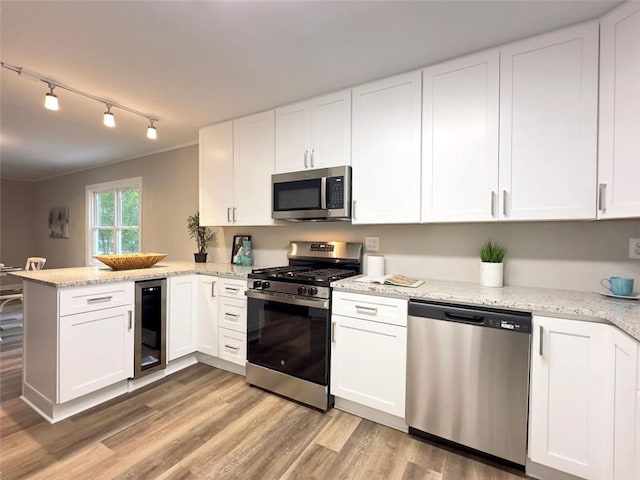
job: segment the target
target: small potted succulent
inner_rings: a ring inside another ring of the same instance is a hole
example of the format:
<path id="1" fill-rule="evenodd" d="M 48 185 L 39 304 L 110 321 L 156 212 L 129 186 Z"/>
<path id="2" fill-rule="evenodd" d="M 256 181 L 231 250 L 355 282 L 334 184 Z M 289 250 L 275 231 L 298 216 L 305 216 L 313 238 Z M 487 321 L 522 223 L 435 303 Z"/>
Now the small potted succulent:
<path id="1" fill-rule="evenodd" d="M 493 243 L 489 240 L 483 244 L 480 250 L 481 265 L 480 278 L 480 283 L 482 286 L 493 287 L 503 287 L 503 260 L 507 249 L 497 243 Z"/>
<path id="2" fill-rule="evenodd" d="M 198 252 L 194 254 L 195 262 L 202 263 L 206 262 L 207 256 L 206 248 L 214 240 L 214 234 L 208 227 L 200 225 L 198 210 L 194 215 L 189 216 L 187 220 L 187 226 L 189 237 L 196 240 L 198 248 Z"/>

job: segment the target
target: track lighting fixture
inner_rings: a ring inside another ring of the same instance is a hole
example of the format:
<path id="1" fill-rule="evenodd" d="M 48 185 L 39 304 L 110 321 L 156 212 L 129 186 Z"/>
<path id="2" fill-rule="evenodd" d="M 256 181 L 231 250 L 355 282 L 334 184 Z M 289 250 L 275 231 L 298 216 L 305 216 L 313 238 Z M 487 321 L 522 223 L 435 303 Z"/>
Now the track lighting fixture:
<path id="1" fill-rule="evenodd" d="M 115 117 L 111 110 L 113 108 L 117 108 L 147 119 L 149 123 L 147 130 L 147 138 L 152 139 L 157 139 L 157 130 L 154 124 L 158 120 L 157 116 L 141 112 L 134 109 L 71 87 L 53 80 L 48 77 L 27 69 L 0 61 L 0 66 L 21 76 L 25 76 L 42 82 L 48 85 L 50 90 L 45 97 L 45 108 L 49 110 L 55 111 L 59 110 L 59 105 L 58 98 L 53 92 L 55 88 L 62 89 L 66 91 L 74 93 L 106 105 L 107 109 L 104 113 L 103 120 L 104 125 L 111 128 L 115 127 Z"/>
<path id="2" fill-rule="evenodd" d="M 53 92 L 55 85 L 51 83 L 48 83 L 51 92 L 46 93 L 45 100 L 44 104 L 46 109 L 54 111 L 59 111 L 59 104 L 57 96 Z"/>
<path id="3" fill-rule="evenodd" d="M 149 121 L 150 121 L 149 125 L 147 129 L 147 138 L 155 140 L 156 138 L 157 140 L 157 131 L 155 126 L 154 125 L 155 119 L 150 118 Z"/>
<path id="4" fill-rule="evenodd" d="M 112 128 L 116 125 L 115 121 L 115 117 L 112 112 L 111 114 L 110 108 L 111 110 L 111 106 L 110 104 L 106 104 L 107 110 L 108 111 L 104 112 L 103 121 L 104 126 Z"/>

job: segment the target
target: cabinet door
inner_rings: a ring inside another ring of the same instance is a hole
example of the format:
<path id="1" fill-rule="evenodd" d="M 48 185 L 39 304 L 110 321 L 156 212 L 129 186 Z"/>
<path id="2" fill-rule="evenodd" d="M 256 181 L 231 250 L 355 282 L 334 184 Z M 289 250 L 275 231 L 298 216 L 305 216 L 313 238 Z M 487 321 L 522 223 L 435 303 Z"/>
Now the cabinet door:
<path id="1" fill-rule="evenodd" d="M 306 168 L 310 168 L 309 157 L 310 131 L 309 127 L 310 121 L 310 110 L 308 102 L 299 103 L 276 109 L 275 112 L 275 169 L 276 173 L 281 173 L 302 170 Z"/>
<path id="2" fill-rule="evenodd" d="M 346 90 L 316 98 L 310 101 L 310 135 L 311 139 L 310 144 L 309 164 L 310 168 L 324 168 L 351 164 L 351 90 Z"/>
<path id="3" fill-rule="evenodd" d="M 598 218 L 640 217 L 640 188 L 638 184 L 640 177 L 640 77 L 640 2 L 628 2 L 603 18 L 601 22 L 600 91 L 600 107 L 598 180 L 600 187 L 600 195 L 598 213 Z"/>
<path id="4" fill-rule="evenodd" d="M 602 324 L 535 316 L 533 320 L 529 430 L 529 455 L 532 461 L 585 479 L 611 479 L 611 473 L 607 468 L 613 451 L 612 438 L 607 434 L 613 421 L 613 409 L 607 389 L 610 385 L 612 351 L 609 346 L 608 333 L 609 326 Z"/>
<path id="5" fill-rule="evenodd" d="M 168 282 L 168 360 L 170 361 L 196 351 L 197 325 L 197 315 L 198 279 L 196 275 L 186 275 L 188 276 L 170 277 Z"/>
<path id="6" fill-rule="evenodd" d="M 60 317 L 59 334 L 59 389 L 58 402 L 63 403 L 133 376 L 134 356 L 134 342 L 133 305 L 129 305 Z"/>
<path id="7" fill-rule="evenodd" d="M 498 164 L 499 51 L 492 50 L 430 67 L 423 70 L 422 222 L 484 221 L 497 219 Z"/>
<path id="8" fill-rule="evenodd" d="M 337 315 L 332 315 L 331 393 L 336 396 L 403 418 L 405 413 L 406 355 L 406 328 L 402 327 Z"/>
<path id="9" fill-rule="evenodd" d="M 396 76 L 357 87 L 352 91 L 353 99 L 352 162 L 353 176 L 354 224 L 416 223 L 420 221 L 420 194 L 421 90 L 421 71 Z"/>
<path id="10" fill-rule="evenodd" d="M 500 92 L 500 190 L 499 201 L 501 218 L 507 220 L 595 219 L 596 209 L 596 188 L 598 47 L 598 24 L 592 23 L 565 29 L 501 47 Z"/>
<path id="11" fill-rule="evenodd" d="M 271 176 L 274 172 L 274 112 L 272 110 L 233 121 L 234 133 L 234 147 L 233 151 L 234 161 L 234 208 L 232 217 L 236 225 L 273 225 L 273 220 L 271 216 Z"/>
<path id="12" fill-rule="evenodd" d="M 209 225 L 218 226 L 232 223 L 233 191 L 233 135 L 232 122 L 223 123 L 202 128 L 199 133 L 199 161 L 200 221 L 202 225 Z"/>
<path id="13" fill-rule="evenodd" d="M 636 438 L 635 426 L 636 422 L 636 411 L 635 398 L 637 394 L 636 377 L 637 379 L 638 342 L 614 327 L 610 327 L 612 337 L 614 366 L 612 370 L 614 386 L 613 392 L 614 404 L 613 440 L 614 450 L 612 472 L 610 476 L 613 480 L 623 480 L 635 478 L 636 459 L 639 455 L 640 444 L 636 443 L 640 440 Z"/>
<path id="14" fill-rule="evenodd" d="M 219 283 L 217 277 L 201 275 L 199 278 L 199 301 L 197 327 L 197 351 L 213 356 L 218 356 L 218 327 Z"/>

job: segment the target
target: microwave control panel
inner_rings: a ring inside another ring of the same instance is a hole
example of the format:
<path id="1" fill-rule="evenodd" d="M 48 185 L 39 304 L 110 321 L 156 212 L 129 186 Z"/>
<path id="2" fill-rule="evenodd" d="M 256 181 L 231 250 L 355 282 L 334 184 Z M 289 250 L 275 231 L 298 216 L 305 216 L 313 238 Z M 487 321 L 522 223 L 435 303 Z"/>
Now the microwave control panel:
<path id="1" fill-rule="evenodd" d="M 328 177 L 326 180 L 326 203 L 327 201 L 326 209 L 340 209 L 344 208 L 344 177 L 338 176 L 340 177 Z"/>

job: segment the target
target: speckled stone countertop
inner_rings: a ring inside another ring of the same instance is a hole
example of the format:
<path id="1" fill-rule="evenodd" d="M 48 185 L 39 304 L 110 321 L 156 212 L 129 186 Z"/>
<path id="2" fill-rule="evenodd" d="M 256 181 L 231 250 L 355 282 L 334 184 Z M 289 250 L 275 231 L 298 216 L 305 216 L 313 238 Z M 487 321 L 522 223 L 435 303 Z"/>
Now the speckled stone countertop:
<path id="1" fill-rule="evenodd" d="M 352 277 L 347 280 L 343 280 L 332 283 L 334 289 L 344 291 L 382 295 L 404 298 L 442 301 L 507 308 L 526 311 L 530 311 L 535 314 L 572 318 L 582 318 L 588 320 L 605 320 L 640 341 L 640 300 L 630 300 L 607 297 L 595 292 L 586 292 L 528 287 L 508 286 L 501 288 L 483 287 L 476 283 L 438 280 L 425 280 L 424 284 L 417 288 L 400 287 L 358 282 L 354 280 L 362 277 Z"/>
<path id="2" fill-rule="evenodd" d="M 161 262 L 152 267 L 143 269 L 114 271 L 105 266 L 83 267 L 52 269 L 45 269 L 37 271 L 25 271 L 11 272 L 10 275 L 59 288 L 123 281 L 133 281 L 196 273 L 214 275 L 222 277 L 241 279 L 246 279 L 249 272 L 257 266 L 236 266 L 231 264 L 213 263 L 171 262 Z"/>

